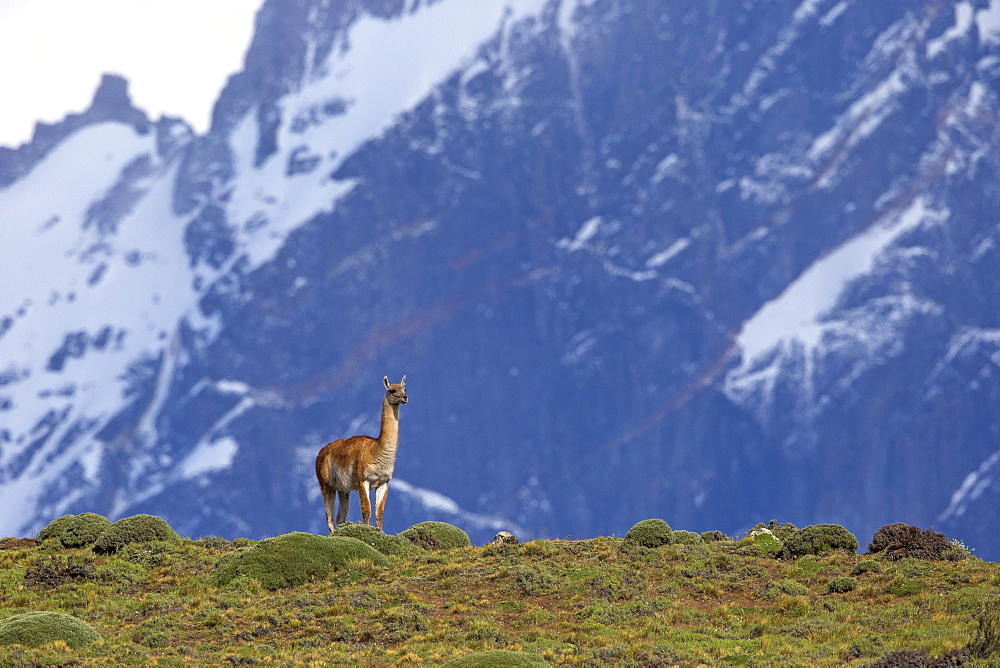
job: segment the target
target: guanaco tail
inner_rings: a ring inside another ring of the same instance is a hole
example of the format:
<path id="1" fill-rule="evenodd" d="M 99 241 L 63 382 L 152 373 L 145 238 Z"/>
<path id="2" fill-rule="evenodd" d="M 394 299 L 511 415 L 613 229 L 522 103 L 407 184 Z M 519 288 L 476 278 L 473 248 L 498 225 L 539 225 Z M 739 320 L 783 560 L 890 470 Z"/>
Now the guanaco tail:
<path id="1" fill-rule="evenodd" d="M 375 517 L 377 526 L 381 531 L 388 484 L 393 475 L 399 436 L 399 406 L 408 402 L 404 375 L 398 384 L 390 384 L 387 375 L 383 380 L 386 389 L 382 408 L 380 433 L 377 438 L 361 435 L 336 440 L 325 445 L 318 453 L 315 464 L 316 473 L 323 498 L 327 522 L 331 532 L 345 522 L 348 515 L 350 492 L 359 491 L 363 524 L 368 525 L 371 515 L 370 490 L 375 489 L 376 510 Z M 339 507 L 334 515 L 335 498 L 339 498 Z"/>

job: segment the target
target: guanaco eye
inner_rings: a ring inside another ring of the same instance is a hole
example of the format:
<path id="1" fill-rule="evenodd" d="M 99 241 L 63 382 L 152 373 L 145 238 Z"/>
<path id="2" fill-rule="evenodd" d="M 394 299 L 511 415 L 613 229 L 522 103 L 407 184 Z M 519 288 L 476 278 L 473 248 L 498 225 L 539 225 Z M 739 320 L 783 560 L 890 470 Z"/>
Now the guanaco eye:
<path id="1" fill-rule="evenodd" d="M 393 394 L 396 394 L 397 392 L 397 390 L 393 388 L 390 388 L 389 392 Z"/>

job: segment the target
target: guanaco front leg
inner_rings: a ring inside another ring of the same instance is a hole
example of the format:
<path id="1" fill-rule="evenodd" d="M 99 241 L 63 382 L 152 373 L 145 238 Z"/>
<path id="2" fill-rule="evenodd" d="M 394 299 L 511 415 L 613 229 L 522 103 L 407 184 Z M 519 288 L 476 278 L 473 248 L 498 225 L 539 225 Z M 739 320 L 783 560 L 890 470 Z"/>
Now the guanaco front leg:
<path id="1" fill-rule="evenodd" d="M 387 481 L 375 489 L 376 515 L 377 528 L 382 531 L 382 521 L 385 503 L 389 486 Z"/>
<path id="2" fill-rule="evenodd" d="M 360 498 L 362 517 L 362 523 L 368 526 L 371 516 L 371 504 L 369 496 L 370 487 L 368 481 L 359 475 L 357 480 L 358 484 Z"/>

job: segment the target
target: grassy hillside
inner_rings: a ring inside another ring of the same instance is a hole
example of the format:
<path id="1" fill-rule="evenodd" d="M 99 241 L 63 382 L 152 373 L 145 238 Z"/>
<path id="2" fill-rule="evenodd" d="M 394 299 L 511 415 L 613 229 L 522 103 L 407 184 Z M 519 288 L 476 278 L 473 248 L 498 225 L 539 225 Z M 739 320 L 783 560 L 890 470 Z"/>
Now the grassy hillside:
<path id="1" fill-rule="evenodd" d="M 58 538 L 0 540 L 0 643 L 4 643 L 5 623 L 28 611 L 49 611 L 72 616 L 96 630 L 101 640 L 72 646 L 58 639 L 37 645 L 0 644 L 0 665 L 72 664 L 215 664 L 440 663 L 481 652 L 496 653 L 461 665 L 529 665 L 526 661 L 592 665 L 869 665 L 894 651 L 909 650 L 932 656 L 951 654 L 968 665 L 997 665 L 1000 634 L 996 610 L 1000 565 L 969 558 L 953 561 L 879 558 L 842 551 L 778 559 L 762 540 L 702 542 L 696 534 L 674 531 L 669 543 L 647 548 L 635 539 L 539 540 L 517 545 L 447 547 L 425 538 L 421 547 L 394 536 L 370 549 L 353 538 L 326 539 L 298 533 L 271 543 L 215 538 L 126 542 L 115 552 L 65 546 Z M 283 578 L 266 587 L 258 569 L 284 569 Z"/>

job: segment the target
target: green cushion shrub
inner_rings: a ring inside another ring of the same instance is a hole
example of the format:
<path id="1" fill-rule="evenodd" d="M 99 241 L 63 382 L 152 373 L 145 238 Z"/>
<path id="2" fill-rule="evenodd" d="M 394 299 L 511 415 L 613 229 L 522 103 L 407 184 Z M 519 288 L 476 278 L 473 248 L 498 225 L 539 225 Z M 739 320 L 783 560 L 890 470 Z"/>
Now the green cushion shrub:
<path id="1" fill-rule="evenodd" d="M 765 529 L 777 538 L 778 540 L 783 542 L 799 529 L 792 523 L 780 523 L 772 519 L 767 524 L 761 523 L 756 524 L 746 535 L 753 535 L 763 529 Z"/>
<path id="2" fill-rule="evenodd" d="M 880 573 L 883 569 L 882 564 L 875 560 L 869 559 L 864 559 L 859 562 L 852 571 L 852 575 L 860 575 L 868 573 Z"/>
<path id="3" fill-rule="evenodd" d="M 544 659 L 540 655 L 506 650 L 495 650 L 469 654 L 449 661 L 443 665 L 455 668 L 498 668 L 524 666 L 546 666 L 551 665 Z"/>
<path id="4" fill-rule="evenodd" d="M 126 545 L 133 543 L 159 541 L 180 540 L 178 536 L 165 520 L 145 513 L 117 520 L 97 538 L 94 547 L 94 551 L 100 553 L 116 553 Z"/>
<path id="5" fill-rule="evenodd" d="M 768 600 L 776 598 L 782 595 L 789 595 L 798 596 L 807 594 L 809 590 L 807 586 L 794 580 L 785 580 L 770 581 L 764 588 L 760 595 L 761 598 Z"/>
<path id="6" fill-rule="evenodd" d="M 855 590 L 859 584 L 857 578 L 842 576 L 832 578 L 827 585 L 827 593 L 846 593 Z"/>
<path id="7" fill-rule="evenodd" d="M 37 537 L 41 540 L 52 539 L 58 539 L 66 527 L 75 517 L 75 515 L 67 514 L 53 520 L 40 531 Z"/>
<path id="8" fill-rule="evenodd" d="M 782 552 L 784 545 L 778 538 L 768 531 L 763 531 L 752 536 L 749 536 L 739 541 L 737 544 L 741 553 L 757 557 L 766 557 L 777 556 Z"/>
<path id="9" fill-rule="evenodd" d="M 443 550 L 470 546 L 471 544 L 468 534 L 463 530 L 447 523 L 434 521 L 428 521 L 414 525 L 397 535 L 420 547 L 430 550 Z"/>
<path id="10" fill-rule="evenodd" d="M 412 554 L 419 552 L 420 548 L 412 542 L 400 536 L 390 535 L 375 527 L 358 523 L 349 523 L 341 526 L 335 531 L 330 536 L 355 538 L 369 545 L 386 556 L 399 556 Z"/>
<path id="11" fill-rule="evenodd" d="M 820 555 L 835 550 L 845 550 L 854 554 L 858 548 L 858 542 L 855 536 L 839 525 L 831 524 L 818 524 L 808 526 L 795 532 L 784 541 L 784 548 L 781 554 L 782 558 L 793 558 L 808 555 Z"/>
<path id="12" fill-rule="evenodd" d="M 105 517 L 95 513 L 86 512 L 72 517 L 66 524 L 59 537 L 61 544 L 68 548 L 77 548 L 94 544 L 104 531 L 111 527 L 112 523 Z"/>
<path id="13" fill-rule="evenodd" d="M 653 518 L 640 521 L 631 527 L 625 536 L 626 543 L 636 543 L 645 547 L 655 548 L 672 542 L 673 538 L 673 532 L 665 520 Z"/>
<path id="14" fill-rule="evenodd" d="M 704 531 L 700 534 L 703 542 L 707 543 L 718 542 L 732 542 L 733 540 L 731 537 L 720 531 L 716 530 Z"/>
<path id="15" fill-rule="evenodd" d="M 334 570 L 343 568 L 355 561 L 364 560 L 380 566 L 388 566 L 388 558 L 372 547 L 355 538 L 318 535 L 300 532 L 294 532 L 261 541 L 253 546 L 223 555 L 217 563 L 210 577 L 211 582 L 218 586 L 225 586 L 240 577 L 257 579 L 265 589 L 273 590 L 300 585 L 312 580 L 326 577 Z"/>
<path id="16" fill-rule="evenodd" d="M 71 647 L 78 647 L 100 639 L 96 630 L 84 621 L 70 615 L 45 611 L 34 611 L 16 615 L 0 620 L 0 645 L 8 645 L 17 644 L 29 646 L 37 646 L 56 641 L 63 641 Z"/>
<path id="17" fill-rule="evenodd" d="M 679 544 L 700 544 L 704 542 L 699 534 L 691 531 L 683 530 L 674 530 L 672 533 L 672 542 Z"/>

